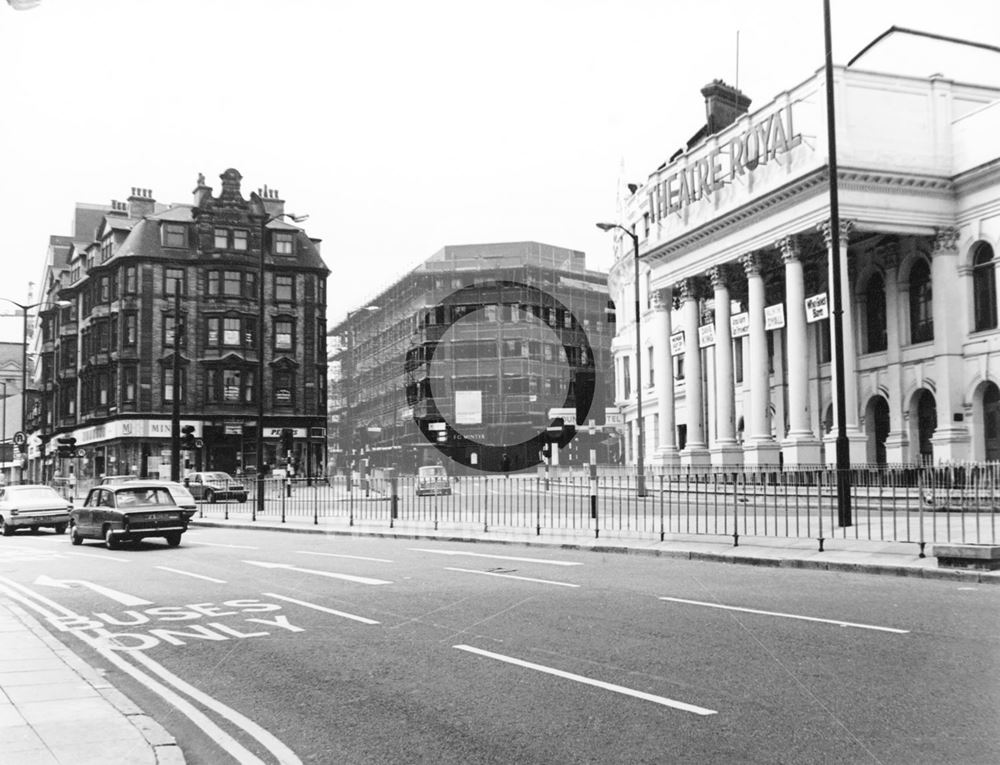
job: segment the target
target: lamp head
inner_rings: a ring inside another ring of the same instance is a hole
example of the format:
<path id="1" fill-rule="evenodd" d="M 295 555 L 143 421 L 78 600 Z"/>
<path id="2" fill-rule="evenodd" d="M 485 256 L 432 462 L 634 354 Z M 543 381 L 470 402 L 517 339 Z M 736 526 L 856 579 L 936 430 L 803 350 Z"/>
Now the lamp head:
<path id="1" fill-rule="evenodd" d="M 618 224 L 603 222 L 599 222 L 595 224 L 598 228 L 605 232 L 613 230 L 618 227 Z"/>

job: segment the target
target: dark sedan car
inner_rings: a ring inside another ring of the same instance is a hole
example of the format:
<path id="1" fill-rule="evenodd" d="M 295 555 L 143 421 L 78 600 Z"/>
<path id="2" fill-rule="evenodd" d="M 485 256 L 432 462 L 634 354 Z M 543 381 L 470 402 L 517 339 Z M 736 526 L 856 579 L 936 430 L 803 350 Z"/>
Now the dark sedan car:
<path id="1" fill-rule="evenodd" d="M 73 504 L 49 486 L 41 485 L 23 484 L 0 488 L 0 529 L 5 537 L 13 535 L 18 528 L 28 528 L 37 531 L 39 527 L 52 527 L 58 535 L 66 530 Z"/>
<path id="2" fill-rule="evenodd" d="M 224 472 L 218 471 L 208 471 L 204 472 L 194 472 L 185 477 L 184 483 L 195 499 L 211 502 L 234 499 L 238 502 L 246 502 L 248 495 L 245 485 L 239 480 Z"/>
<path id="3" fill-rule="evenodd" d="M 97 486 L 91 489 L 83 505 L 75 508 L 70 515 L 70 531 L 72 544 L 79 545 L 86 538 L 104 539 L 108 548 L 114 549 L 124 542 L 136 541 L 150 537 L 164 537 L 170 546 L 178 546 L 182 535 L 187 529 L 187 516 L 175 500 L 167 486 L 157 482 L 134 481 L 122 484 Z"/>

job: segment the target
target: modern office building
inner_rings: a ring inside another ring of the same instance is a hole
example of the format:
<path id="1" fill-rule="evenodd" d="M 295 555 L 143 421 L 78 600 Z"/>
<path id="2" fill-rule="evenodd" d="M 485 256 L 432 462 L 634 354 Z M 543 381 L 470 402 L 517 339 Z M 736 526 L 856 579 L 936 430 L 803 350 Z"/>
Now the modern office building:
<path id="1" fill-rule="evenodd" d="M 225 170 L 217 196 L 199 175 L 191 203 L 158 204 L 148 189 L 134 188 L 126 202 L 113 201 L 109 207 L 78 205 L 74 232 L 67 244 L 49 248 L 34 345 L 40 357 L 32 381 L 41 394 L 29 423 L 28 471 L 34 479 L 78 469 L 84 478 L 108 474 L 169 475 L 174 397 L 179 397 L 182 426 L 193 427 L 198 447 L 183 454 L 184 468 L 250 472 L 257 464 L 258 406 L 263 395 L 264 461 L 269 467 L 286 461 L 278 447 L 283 429 L 293 430 L 295 464 L 303 474 L 324 465 L 326 416 L 326 268 L 317 241 L 287 221 L 278 192 L 265 189 L 244 199 L 239 171 Z M 55 456 L 55 438 L 74 437 L 77 457 L 64 461 Z"/>
<path id="2" fill-rule="evenodd" d="M 615 347 L 616 391 L 628 424 L 628 459 L 636 459 L 635 390 L 628 391 L 637 352 L 656 370 L 642 381 L 648 461 L 690 465 L 832 464 L 836 399 L 831 360 L 832 278 L 842 280 L 845 417 L 851 463 L 903 464 L 1000 459 L 1000 344 L 996 255 L 1000 240 L 1000 89 L 936 76 L 916 77 L 836 66 L 834 80 L 840 227 L 831 232 L 829 155 L 823 69 L 751 112 L 747 96 L 717 80 L 702 90 L 709 119 L 686 146 L 649 174 L 628 199 L 621 224 L 640 237 L 643 348 L 634 348 L 634 324 L 620 313 Z M 610 295 L 621 305 L 635 294 L 631 240 L 625 237 L 610 275 Z"/>
<path id="3" fill-rule="evenodd" d="M 395 466 L 404 471 L 440 461 L 453 470 L 516 470 L 540 464 L 539 451 L 549 451 L 538 437 L 558 418 L 578 425 L 575 439 L 566 438 L 544 458 L 560 464 L 617 460 L 618 436 L 603 429 L 611 388 L 609 363 L 615 316 L 608 299 L 605 273 L 587 269 L 584 253 L 534 242 L 447 246 L 349 315 L 331 331 L 341 349 L 330 358 L 342 375 L 331 387 L 339 434 L 331 449 L 342 466 L 363 454 L 370 466 Z"/>

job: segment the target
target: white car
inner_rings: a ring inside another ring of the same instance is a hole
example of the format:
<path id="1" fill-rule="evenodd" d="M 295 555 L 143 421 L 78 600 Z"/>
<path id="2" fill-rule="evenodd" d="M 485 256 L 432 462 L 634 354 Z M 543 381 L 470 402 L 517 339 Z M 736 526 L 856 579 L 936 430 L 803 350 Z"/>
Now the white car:
<path id="1" fill-rule="evenodd" d="M 18 528 L 29 528 L 36 532 L 40 527 L 52 527 L 57 534 L 63 534 L 66 530 L 74 504 L 49 486 L 43 485 L 24 484 L 0 487 L 0 530 L 4 536 L 12 536 Z"/>

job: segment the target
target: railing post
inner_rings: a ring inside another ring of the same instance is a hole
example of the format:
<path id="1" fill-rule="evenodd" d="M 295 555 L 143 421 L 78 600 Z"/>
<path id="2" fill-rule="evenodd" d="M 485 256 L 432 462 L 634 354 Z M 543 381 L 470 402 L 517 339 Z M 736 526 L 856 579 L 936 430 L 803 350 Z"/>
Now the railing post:
<path id="1" fill-rule="evenodd" d="M 395 468 L 388 468 L 386 471 L 389 477 L 390 485 L 390 510 L 391 520 L 395 520 L 398 516 L 399 490 L 399 483 L 397 474 Z"/>

